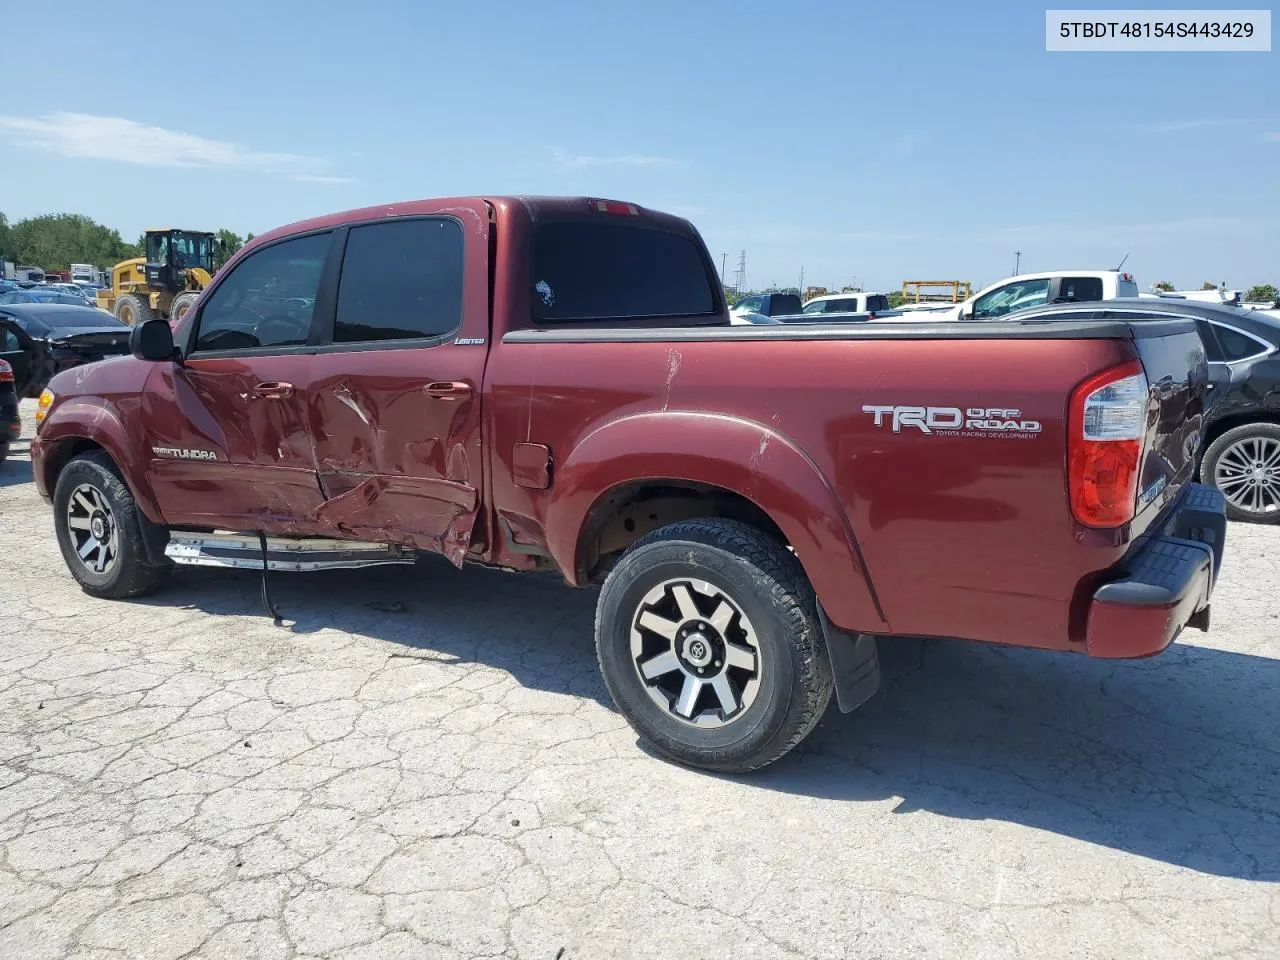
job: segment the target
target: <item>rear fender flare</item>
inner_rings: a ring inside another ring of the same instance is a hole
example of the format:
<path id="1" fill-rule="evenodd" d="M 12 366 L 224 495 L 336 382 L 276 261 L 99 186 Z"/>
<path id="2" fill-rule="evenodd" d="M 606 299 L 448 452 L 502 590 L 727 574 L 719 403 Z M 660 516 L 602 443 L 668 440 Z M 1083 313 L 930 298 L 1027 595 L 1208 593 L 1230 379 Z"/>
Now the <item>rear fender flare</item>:
<path id="1" fill-rule="evenodd" d="M 733 492 L 754 503 L 774 521 L 792 546 L 829 618 L 844 629 L 878 633 L 889 632 L 847 515 L 819 468 L 791 439 L 760 423 L 718 414 L 652 412 L 613 420 L 584 437 L 556 469 L 546 526 L 548 549 L 569 583 L 578 585 L 584 527 L 596 506 L 615 489 L 649 477 L 705 484 Z"/>
<path id="2" fill-rule="evenodd" d="M 53 417 L 41 427 L 38 438 L 47 451 L 44 461 L 45 489 L 52 495 L 57 473 L 69 459 L 61 452 L 77 440 L 89 440 L 104 449 L 116 464 L 125 483 L 129 488 L 140 510 L 153 523 L 163 525 L 164 521 L 147 478 L 148 456 L 130 437 L 115 411 L 99 402 L 72 397 L 56 406 Z"/>

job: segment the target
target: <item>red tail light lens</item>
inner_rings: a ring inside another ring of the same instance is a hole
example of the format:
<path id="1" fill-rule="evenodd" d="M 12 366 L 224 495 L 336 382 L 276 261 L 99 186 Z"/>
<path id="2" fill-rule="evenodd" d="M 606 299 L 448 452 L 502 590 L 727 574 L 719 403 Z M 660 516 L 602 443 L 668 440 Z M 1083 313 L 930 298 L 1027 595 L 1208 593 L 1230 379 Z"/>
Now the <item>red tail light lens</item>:
<path id="1" fill-rule="evenodd" d="M 1106 370 L 1086 380 L 1075 388 L 1070 399 L 1068 432 L 1068 485 L 1072 512 L 1078 523 L 1093 527 L 1118 527 L 1132 520 L 1135 514 L 1143 440 L 1147 419 L 1149 386 L 1140 361 L 1134 360 Z"/>
<path id="2" fill-rule="evenodd" d="M 0 382 L 14 382 L 15 378 L 11 365 L 6 361 L 0 359 Z"/>
<path id="3" fill-rule="evenodd" d="M 595 212 L 639 216 L 640 210 L 636 205 L 624 202 L 600 199 L 589 199 L 589 205 Z"/>

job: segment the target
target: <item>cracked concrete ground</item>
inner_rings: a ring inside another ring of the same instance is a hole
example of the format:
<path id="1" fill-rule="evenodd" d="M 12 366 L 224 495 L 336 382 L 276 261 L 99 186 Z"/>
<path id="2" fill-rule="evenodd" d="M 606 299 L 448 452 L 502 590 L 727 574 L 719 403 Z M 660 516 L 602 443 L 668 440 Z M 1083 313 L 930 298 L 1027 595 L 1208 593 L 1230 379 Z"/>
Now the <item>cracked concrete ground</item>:
<path id="1" fill-rule="evenodd" d="M 549 579 L 426 562 L 417 568 L 276 576 L 277 600 L 292 628 L 276 628 L 260 612 L 255 575 L 187 569 L 166 592 L 141 602 L 95 602 L 75 587 L 56 549 L 48 510 L 33 489 L 24 441 L 0 472 L 0 958 L 23 958 L 529 958 L 827 958 L 1280 957 L 1280 607 L 1274 549 L 1280 530 L 1233 525 L 1210 633 L 1194 633 L 1153 661 L 1118 663 L 960 643 L 901 641 L 882 645 L 886 687 L 857 714 L 830 713 L 802 750 L 754 777 L 719 777 L 683 770 L 648 756 L 607 701 L 592 651 L 593 592 L 574 592 Z"/>

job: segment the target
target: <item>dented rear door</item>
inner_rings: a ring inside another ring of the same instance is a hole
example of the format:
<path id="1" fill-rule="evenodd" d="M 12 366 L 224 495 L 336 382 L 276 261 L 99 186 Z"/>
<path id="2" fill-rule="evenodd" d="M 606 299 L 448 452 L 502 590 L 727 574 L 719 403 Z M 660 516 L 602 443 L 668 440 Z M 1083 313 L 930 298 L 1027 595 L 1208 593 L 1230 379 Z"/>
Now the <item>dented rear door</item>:
<path id="1" fill-rule="evenodd" d="M 313 361 L 308 407 L 319 483 L 325 499 L 316 516 L 339 534 L 363 539 L 400 542 L 443 553 L 459 565 L 468 547 L 479 504 L 481 484 L 481 387 L 488 346 L 488 208 L 482 201 L 454 201 L 434 212 L 354 224 L 344 231 L 342 259 L 331 326 Z"/>

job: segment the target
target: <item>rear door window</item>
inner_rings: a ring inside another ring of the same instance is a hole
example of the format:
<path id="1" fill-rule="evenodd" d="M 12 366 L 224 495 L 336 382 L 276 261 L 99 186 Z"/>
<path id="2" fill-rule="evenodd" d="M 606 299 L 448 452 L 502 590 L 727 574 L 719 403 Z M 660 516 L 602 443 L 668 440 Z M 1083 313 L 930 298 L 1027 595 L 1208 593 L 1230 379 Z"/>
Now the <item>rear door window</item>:
<path id="1" fill-rule="evenodd" d="M 883 295 L 872 295 L 867 297 L 866 309 L 871 312 L 882 311 L 886 311 L 890 309 L 887 297 Z"/>
<path id="2" fill-rule="evenodd" d="M 535 233 L 531 290 L 534 321 L 544 323 L 628 319 L 655 319 L 714 315 L 718 310 L 712 280 L 700 247 L 691 236 L 657 229 L 613 223 L 566 221 L 546 224 Z"/>
<path id="3" fill-rule="evenodd" d="M 1101 277 L 1063 277 L 1059 282 L 1058 301 L 1066 302 L 1098 301 L 1103 299 L 1103 285 Z"/>
<path id="4" fill-rule="evenodd" d="M 826 312 L 828 307 L 829 301 L 817 301 L 805 305 L 802 310 L 802 314 L 816 314 Z"/>
<path id="5" fill-rule="evenodd" d="M 1250 358 L 1262 354 L 1268 349 L 1268 345 L 1248 335 L 1229 327 L 1218 324 L 1209 323 L 1214 329 L 1220 349 L 1221 357 L 1209 359 L 1220 359 L 1226 362 L 1233 362 Z"/>
<path id="6" fill-rule="evenodd" d="M 389 340 L 434 339 L 456 332 L 462 321 L 464 241 L 462 225 L 450 217 L 391 221 L 353 227 L 348 234 L 339 287 L 333 343 L 353 343 Z"/>

